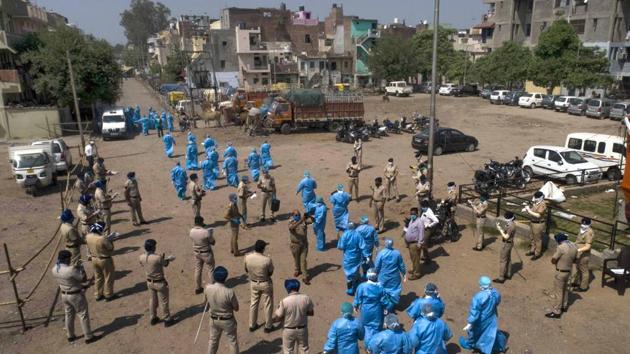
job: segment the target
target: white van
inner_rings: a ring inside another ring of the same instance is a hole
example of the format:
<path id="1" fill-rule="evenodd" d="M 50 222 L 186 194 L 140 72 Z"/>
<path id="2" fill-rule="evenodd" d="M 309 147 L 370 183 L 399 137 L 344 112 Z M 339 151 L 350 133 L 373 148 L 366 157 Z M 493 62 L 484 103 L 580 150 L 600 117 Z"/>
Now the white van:
<path id="1" fill-rule="evenodd" d="M 125 116 L 123 109 L 113 109 L 104 112 L 102 116 L 102 135 L 104 141 L 111 138 L 129 138 L 131 131 Z"/>
<path id="2" fill-rule="evenodd" d="M 405 96 L 409 96 L 412 92 L 412 87 L 408 85 L 405 81 L 395 81 L 391 82 L 385 87 L 386 95 Z"/>
<path id="3" fill-rule="evenodd" d="M 625 167 L 625 160 L 622 166 L 619 165 L 626 153 L 623 138 L 619 136 L 590 133 L 571 133 L 566 137 L 565 147 L 579 151 L 586 159 L 599 166 L 606 175 L 609 180 L 616 180 L 620 178 Z"/>
<path id="4" fill-rule="evenodd" d="M 53 144 L 50 140 L 48 143 L 43 143 L 38 145 L 16 146 L 9 147 L 9 160 L 11 164 L 13 175 L 17 184 L 25 189 L 27 193 L 35 195 L 39 189 L 56 183 L 57 179 L 56 170 L 53 154 Z"/>
<path id="5" fill-rule="evenodd" d="M 532 175 L 538 175 L 553 179 L 565 180 L 567 184 L 571 184 L 589 182 L 596 182 L 601 178 L 602 173 L 599 167 L 593 163 L 588 161 L 577 151 L 563 147 L 557 146 L 548 146 L 541 145 L 530 147 L 527 152 L 523 160 L 523 168 Z"/>

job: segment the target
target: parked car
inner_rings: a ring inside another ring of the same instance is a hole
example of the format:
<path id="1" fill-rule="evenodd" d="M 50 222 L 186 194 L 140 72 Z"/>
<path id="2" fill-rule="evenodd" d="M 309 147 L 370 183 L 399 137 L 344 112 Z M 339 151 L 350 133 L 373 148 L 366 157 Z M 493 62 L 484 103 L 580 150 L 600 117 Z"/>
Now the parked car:
<path id="1" fill-rule="evenodd" d="M 592 182 L 598 181 L 602 177 L 602 173 L 599 167 L 583 158 L 581 154 L 574 150 L 558 146 L 541 146 L 533 146 L 529 148 L 523 160 L 523 168 L 533 176 L 536 175 L 543 176 L 547 178 L 562 180 L 569 184 Z"/>
<path id="2" fill-rule="evenodd" d="M 553 109 L 555 108 L 555 104 L 554 103 L 556 99 L 560 97 L 561 96 L 555 95 L 544 95 L 543 98 L 542 103 L 542 107 L 545 109 Z"/>
<path id="3" fill-rule="evenodd" d="M 458 130 L 449 128 L 438 128 L 435 133 L 434 146 L 434 155 L 440 155 L 445 152 L 470 151 L 475 151 L 478 145 L 478 140 L 472 136 L 466 135 Z M 412 139 L 412 147 L 421 152 L 427 152 L 428 149 L 429 135 L 427 130 L 415 135 Z"/>
<path id="4" fill-rule="evenodd" d="M 476 85 L 461 85 L 456 87 L 451 91 L 451 95 L 452 95 L 456 97 L 471 96 L 477 96 L 479 92 Z"/>
<path id="5" fill-rule="evenodd" d="M 573 97 L 569 99 L 568 104 L 567 113 L 573 115 L 577 115 L 584 116 L 586 113 L 588 99 L 575 97 Z"/>
<path id="6" fill-rule="evenodd" d="M 456 86 L 455 84 L 451 83 L 446 83 L 440 87 L 439 92 L 440 95 L 451 95 L 453 90 Z"/>
<path id="7" fill-rule="evenodd" d="M 492 94 L 492 90 L 491 90 L 487 88 L 486 89 L 482 89 L 479 93 L 479 96 L 484 99 L 489 99 L 491 94 Z"/>
<path id="8" fill-rule="evenodd" d="M 601 99 L 589 99 L 587 106 L 586 113 L 586 117 L 594 117 L 600 119 L 602 119 L 610 117 L 611 110 L 614 103 L 614 101 L 607 99 Z"/>
<path id="9" fill-rule="evenodd" d="M 13 177 L 18 185 L 24 188 L 27 193 L 35 196 L 39 190 L 50 185 L 56 184 L 57 180 L 56 168 L 53 153 L 53 141 L 47 141 L 37 145 L 13 146 L 9 146 L 9 161 L 11 165 Z"/>
<path id="10" fill-rule="evenodd" d="M 520 91 L 512 91 L 503 98 L 503 104 L 505 105 L 509 105 L 514 106 L 518 105 L 519 100 L 521 96 L 522 96 L 527 93 L 526 92 Z"/>
<path id="11" fill-rule="evenodd" d="M 405 96 L 409 96 L 412 92 L 412 87 L 408 85 L 405 81 L 393 81 L 388 84 L 385 88 L 386 91 L 386 95 Z"/>
<path id="12" fill-rule="evenodd" d="M 554 102 L 554 107 L 556 111 L 561 111 L 565 112 L 567 111 L 570 104 L 570 100 L 573 98 L 578 98 L 575 96 L 559 96 Z"/>
<path id="13" fill-rule="evenodd" d="M 491 93 L 490 98 L 490 103 L 493 104 L 502 104 L 504 97 L 511 91 L 503 90 L 496 90 Z"/>
<path id="14" fill-rule="evenodd" d="M 49 146 L 52 142 L 52 156 L 54 160 L 56 171 L 68 171 L 71 166 L 73 165 L 72 160 L 72 155 L 70 149 L 64 141 L 63 139 L 59 138 L 60 139 L 47 140 L 35 141 L 30 144 L 33 146 Z"/>
<path id="15" fill-rule="evenodd" d="M 610 114 L 610 119 L 621 120 L 623 120 L 626 116 L 630 115 L 630 101 L 622 101 L 624 102 L 620 102 L 613 104 Z"/>
<path id="16" fill-rule="evenodd" d="M 526 93 L 521 96 L 518 101 L 518 104 L 520 107 L 533 108 L 541 107 L 542 105 L 543 98 L 543 94 L 539 93 Z"/>
<path id="17" fill-rule="evenodd" d="M 584 158 L 598 166 L 609 180 L 616 180 L 620 179 L 625 168 L 625 160 L 626 148 L 624 145 L 624 138 L 620 136 L 591 133 L 572 133 L 567 136 L 565 147 L 579 151 Z"/>
<path id="18" fill-rule="evenodd" d="M 132 137 L 133 128 L 130 121 L 126 119 L 123 109 L 118 109 L 106 110 L 102 115 L 101 120 L 101 129 L 103 140 L 114 138 L 128 138 Z M 183 101 L 180 100 L 177 107 L 178 112 Z M 190 104 L 190 100 L 186 100 L 189 104 Z"/>

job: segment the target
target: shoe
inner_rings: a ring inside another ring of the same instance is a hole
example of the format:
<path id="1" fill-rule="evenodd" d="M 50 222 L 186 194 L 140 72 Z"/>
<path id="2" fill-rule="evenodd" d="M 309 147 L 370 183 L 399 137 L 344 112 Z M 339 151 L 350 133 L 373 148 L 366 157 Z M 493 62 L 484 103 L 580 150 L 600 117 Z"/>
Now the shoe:
<path id="1" fill-rule="evenodd" d="M 297 277 L 303 273 L 299 271 L 295 271 L 297 272 L 294 272 L 294 277 Z"/>
<path id="2" fill-rule="evenodd" d="M 97 301 L 101 301 L 105 299 L 104 296 L 100 295 L 96 297 L 95 300 Z"/>
<path id="3" fill-rule="evenodd" d="M 509 280 L 513 279 L 512 278 L 511 274 L 510 276 L 506 276 L 505 279 Z"/>
<path id="4" fill-rule="evenodd" d="M 155 325 L 160 322 L 160 319 L 157 317 L 153 317 L 152 319 L 151 317 L 150 323 L 152 326 Z"/>
<path id="5" fill-rule="evenodd" d="M 255 326 L 249 327 L 249 332 L 253 332 L 256 331 L 259 327 L 259 325 L 257 324 L 253 325 Z"/>
<path id="6" fill-rule="evenodd" d="M 577 288 L 572 291 L 577 292 L 585 292 L 589 290 L 589 288 L 583 289 L 581 288 Z"/>
<path id="7" fill-rule="evenodd" d="M 271 217 L 271 219 L 270 219 L 272 223 L 275 223 L 276 222 L 276 218 L 275 217 Z"/>
<path id="8" fill-rule="evenodd" d="M 303 283 L 306 285 L 310 285 L 311 283 L 309 279 L 303 279 Z"/>
<path id="9" fill-rule="evenodd" d="M 93 336 L 85 340 L 86 345 L 87 344 L 90 344 L 97 341 L 102 338 L 102 335 L 93 335 Z"/>
<path id="10" fill-rule="evenodd" d="M 492 280 L 492 281 L 496 283 L 502 284 L 506 281 L 505 280 L 497 278 Z"/>
<path id="11" fill-rule="evenodd" d="M 525 252 L 525 256 L 533 256 L 534 254 L 534 252 L 530 251 L 526 253 Z"/>
<path id="12" fill-rule="evenodd" d="M 140 226 L 140 223 L 133 223 L 133 226 L 137 226 L 136 227 Z"/>
<path id="13" fill-rule="evenodd" d="M 109 297 L 106 297 L 105 300 L 106 302 L 110 302 L 120 297 L 119 296 L 118 294 L 117 294 L 115 294 Z"/>
<path id="14" fill-rule="evenodd" d="M 553 319 L 559 319 L 561 318 L 561 314 L 559 314 L 552 312 L 548 312 L 550 313 L 545 314 L 545 317 Z"/>
<path id="15" fill-rule="evenodd" d="M 71 336 L 73 337 L 68 337 L 67 340 L 69 343 L 73 343 L 77 338 L 76 336 Z"/>
<path id="16" fill-rule="evenodd" d="M 534 261 L 542 257 L 541 255 L 536 255 L 532 257 L 531 260 Z"/>
<path id="17" fill-rule="evenodd" d="M 414 275 L 410 275 L 412 276 L 407 277 L 407 280 L 411 281 L 420 279 L 420 276 Z"/>
<path id="18" fill-rule="evenodd" d="M 266 333 L 270 333 L 274 331 L 276 329 L 273 327 L 269 328 L 264 328 L 264 332 Z"/>
<path id="19" fill-rule="evenodd" d="M 169 327 L 175 324 L 175 320 L 171 318 L 170 318 L 164 321 L 164 327 L 168 328 Z"/>
<path id="20" fill-rule="evenodd" d="M 475 251 L 482 251 L 482 248 L 473 247 L 472 250 Z"/>
<path id="21" fill-rule="evenodd" d="M 199 288 L 195 289 L 195 294 L 197 295 L 203 293 L 203 288 Z"/>
<path id="22" fill-rule="evenodd" d="M 150 223 L 148 222 L 144 220 L 140 222 L 140 224 L 145 225 L 146 225 Z"/>
<path id="23" fill-rule="evenodd" d="M 425 260 L 424 259 L 423 264 L 431 264 L 433 262 L 431 258 L 430 260 L 429 258 Z"/>
<path id="24" fill-rule="evenodd" d="M 265 222 L 266 220 L 266 218 L 265 217 L 261 217 L 260 220 L 260 222 Z"/>
<path id="25" fill-rule="evenodd" d="M 567 312 L 567 308 L 566 307 L 562 307 L 561 310 L 562 313 L 566 313 Z"/>
<path id="26" fill-rule="evenodd" d="M 241 255 L 241 253 L 239 252 L 235 252 L 233 253 L 234 257 L 240 257 Z"/>

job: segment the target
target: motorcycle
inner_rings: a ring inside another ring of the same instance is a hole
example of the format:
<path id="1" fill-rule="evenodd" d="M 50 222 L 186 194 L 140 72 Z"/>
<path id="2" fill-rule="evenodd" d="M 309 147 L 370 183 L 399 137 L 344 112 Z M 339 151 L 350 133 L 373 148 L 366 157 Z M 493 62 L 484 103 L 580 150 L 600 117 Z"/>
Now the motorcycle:
<path id="1" fill-rule="evenodd" d="M 444 200 L 437 204 L 435 211 L 435 214 L 439 221 L 439 223 L 434 226 L 432 236 L 435 239 L 439 241 L 449 240 L 451 242 L 456 242 L 460 236 L 459 227 L 456 222 L 454 216 L 454 210 L 455 206 L 450 202 Z"/>
<path id="2" fill-rule="evenodd" d="M 365 126 L 357 126 L 353 124 L 345 124 L 340 127 L 337 131 L 336 136 L 336 140 L 340 142 L 350 143 L 354 143 L 355 140 L 360 139 L 363 141 L 369 141 L 369 129 Z"/>
<path id="3" fill-rule="evenodd" d="M 389 134 L 390 133 L 401 134 L 400 126 L 400 122 L 397 121 L 395 122 L 390 121 L 392 120 L 386 119 L 383 122 L 383 124 Z"/>
<path id="4" fill-rule="evenodd" d="M 400 126 L 402 131 L 404 132 L 413 134 L 415 132 L 414 125 L 413 123 L 408 122 L 406 117 L 403 116 L 400 121 Z"/>
<path id="5" fill-rule="evenodd" d="M 484 164 L 484 170 L 477 170 L 474 175 L 473 182 L 475 186 L 475 190 L 479 193 L 490 193 L 499 189 L 510 188 L 524 189 L 529 181 L 531 180 L 531 176 L 528 171 L 522 168 L 522 160 L 516 158 L 516 159 L 504 164 L 492 160 L 488 163 Z"/>

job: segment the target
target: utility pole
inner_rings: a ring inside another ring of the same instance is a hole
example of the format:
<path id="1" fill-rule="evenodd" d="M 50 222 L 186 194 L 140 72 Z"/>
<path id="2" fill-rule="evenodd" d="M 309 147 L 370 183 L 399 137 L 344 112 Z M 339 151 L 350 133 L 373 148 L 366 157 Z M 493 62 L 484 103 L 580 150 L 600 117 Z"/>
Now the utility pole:
<path id="1" fill-rule="evenodd" d="M 435 138 L 436 108 L 436 96 L 437 74 L 437 52 L 438 42 L 439 14 L 440 0 L 434 0 L 433 38 L 432 70 L 431 100 L 430 123 L 429 129 L 428 162 L 428 179 L 430 184 L 429 197 L 431 199 L 434 185 L 433 180 L 433 173 L 434 169 L 433 165 L 434 143 Z"/>
<path id="2" fill-rule="evenodd" d="M 85 146 L 85 142 L 81 118 L 75 84 L 74 77 L 71 60 L 70 59 L 69 50 L 66 50 L 66 58 L 67 60 L 71 86 L 76 114 L 78 125 L 80 137 L 81 147 L 81 153 L 83 153 Z"/>

